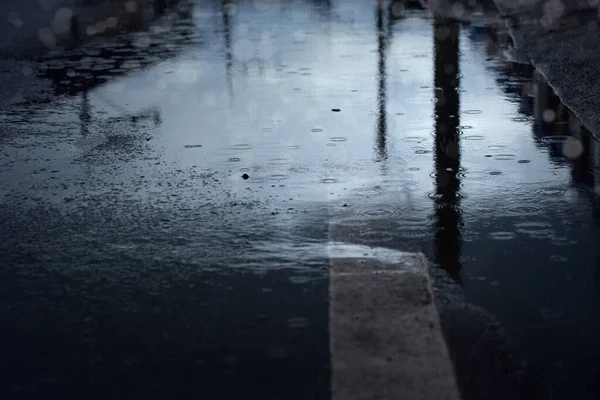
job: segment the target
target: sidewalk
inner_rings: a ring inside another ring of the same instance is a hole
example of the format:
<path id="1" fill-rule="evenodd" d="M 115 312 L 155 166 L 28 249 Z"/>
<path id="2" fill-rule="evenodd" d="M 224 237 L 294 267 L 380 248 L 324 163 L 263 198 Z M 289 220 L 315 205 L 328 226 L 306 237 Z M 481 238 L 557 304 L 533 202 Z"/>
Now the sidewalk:
<path id="1" fill-rule="evenodd" d="M 600 137 L 600 111 L 597 94 L 600 90 L 600 54 L 597 50 L 600 39 L 599 9 L 584 2 L 552 0 L 494 0 L 501 12 L 508 16 L 508 26 L 516 48 L 527 55 L 531 62 L 550 84 L 561 99 L 596 137 Z M 586 4 L 579 7 L 577 3 Z"/>

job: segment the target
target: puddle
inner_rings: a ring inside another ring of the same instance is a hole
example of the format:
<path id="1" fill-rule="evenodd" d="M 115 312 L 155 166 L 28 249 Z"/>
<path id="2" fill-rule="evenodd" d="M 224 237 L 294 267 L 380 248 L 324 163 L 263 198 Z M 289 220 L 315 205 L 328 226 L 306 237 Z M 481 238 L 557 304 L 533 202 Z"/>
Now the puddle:
<path id="1" fill-rule="evenodd" d="M 92 314 L 94 321 L 112 315 L 109 325 L 122 327 L 123 343 L 154 343 L 157 360 L 177 359 L 167 384 L 174 387 L 192 364 L 205 379 L 185 387 L 201 399 L 210 388 L 223 391 L 222 398 L 241 398 L 251 386 L 255 397 L 329 399 L 328 271 L 330 259 L 346 254 L 421 251 L 461 284 L 469 301 L 498 316 L 527 358 L 537 365 L 569 364 L 568 371 L 545 368 L 541 373 L 550 391 L 594 387 L 600 322 L 593 317 L 600 297 L 597 240 L 600 146 L 530 67 L 503 60 L 502 30 L 454 24 L 432 26 L 433 19 L 423 10 L 409 10 L 399 19 L 367 2 L 256 2 L 259 6 L 182 1 L 190 6 L 137 34 L 124 35 L 45 59 L 31 75 L 49 88 L 48 99 L 26 100 L 1 111 L 0 223 L 6 227 L 0 245 L 0 264 L 19 266 L 0 277 L 10 296 L 6 322 L 25 333 L 40 314 L 66 329 L 58 336 L 51 328 L 43 340 L 60 356 L 58 379 L 81 383 L 89 373 L 100 374 L 99 383 L 142 375 L 155 378 L 156 360 L 140 347 L 113 348 L 98 332 L 66 317 Z M 106 369 L 90 371 L 87 353 L 76 352 L 66 344 L 87 338 L 114 349 L 103 355 Z M 31 336 L 24 344 L 40 365 L 48 365 L 49 358 Z M 114 362 L 124 355 L 140 361 L 141 371 L 123 371 Z M 256 383 L 256 359 L 271 379 L 269 384 Z M 345 245 L 324 253 L 332 235 L 341 235 Z M 292 363 L 299 368 L 292 376 L 286 372 Z M 90 389 L 109 397 L 104 386 Z M 31 382 L 24 378 L 18 387 L 29 388 Z M 7 338 L 7 352 L 18 348 Z M 453 40 L 441 41 L 439 35 L 453 35 Z"/>

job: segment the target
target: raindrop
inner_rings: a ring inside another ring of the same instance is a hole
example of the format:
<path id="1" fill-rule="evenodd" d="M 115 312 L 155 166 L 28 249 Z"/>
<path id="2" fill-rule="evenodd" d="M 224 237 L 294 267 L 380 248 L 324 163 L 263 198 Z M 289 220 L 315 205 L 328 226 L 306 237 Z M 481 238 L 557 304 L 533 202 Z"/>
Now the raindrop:
<path id="1" fill-rule="evenodd" d="M 471 129 L 474 127 L 467 125 L 462 125 L 457 128 L 460 130 L 466 130 Z"/>
<path id="2" fill-rule="evenodd" d="M 409 136 L 411 137 L 406 137 L 402 138 L 402 141 L 409 142 L 420 143 L 426 140 L 425 138 L 414 136 Z"/>
<path id="3" fill-rule="evenodd" d="M 322 178 L 320 182 L 322 183 L 331 184 L 339 182 L 340 181 L 336 178 Z"/>
<path id="4" fill-rule="evenodd" d="M 550 223 L 546 222 L 541 222 L 529 221 L 515 224 L 517 232 L 522 233 L 528 235 L 533 238 L 541 238 L 539 239 L 547 238 L 551 238 L 554 232 Z"/>
<path id="5" fill-rule="evenodd" d="M 494 151 L 495 150 L 501 150 L 506 148 L 506 146 L 502 145 L 490 145 L 486 147 L 486 149 Z"/>
<path id="6" fill-rule="evenodd" d="M 516 234 L 513 232 L 500 231 L 498 232 L 494 232 L 490 234 L 490 238 L 494 240 L 510 240 L 515 238 Z"/>
<path id="7" fill-rule="evenodd" d="M 334 137 L 330 138 L 330 142 L 342 142 L 347 141 L 347 138 L 345 137 L 340 136 L 338 137 Z"/>
<path id="8" fill-rule="evenodd" d="M 370 187 L 358 188 L 350 190 L 350 193 L 354 195 L 361 196 L 372 196 L 380 194 L 384 192 L 382 188 L 378 186 L 373 186 L 375 187 Z"/>
<path id="9" fill-rule="evenodd" d="M 476 109 L 471 109 L 473 110 L 468 110 L 464 111 L 464 114 L 480 114 L 484 111 Z"/>
<path id="10" fill-rule="evenodd" d="M 517 216 L 529 216 L 541 214 L 543 212 L 543 208 L 535 206 L 512 206 L 506 208 L 505 211 L 512 215 Z"/>
<path id="11" fill-rule="evenodd" d="M 229 158 L 228 161 L 229 162 L 238 162 L 242 160 L 240 158 L 232 157 L 233 158 Z"/>
<path id="12" fill-rule="evenodd" d="M 330 143 L 332 142 L 328 143 L 327 142 L 326 146 L 333 147 L 338 146 L 334 143 Z"/>
<path id="13" fill-rule="evenodd" d="M 397 229 L 396 233 L 399 238 L 406 239 L 422 239 L 428 237 L 430 234 L 429 229 L 421 228 L 401 226 Z"/>
<path id="14" fill-rule="evenodd" d="M 270 132 L 274 131 L 273 130 L 272 128 L 264 127 L 266 128 L 261 128 L 260 131 L 265 133 Z"/>
<path id="15" fill-rule="evenodd" d="M 530 121 L 530 119 L 526 117 L 516 117 L 511 119 L 513 120 L 511 121 L 520 122 L 526 122 Z"/>
<path id="16" fill-rule="evenodd" d="M 413 171 L 418 171 L 421 169 L 418 167 L 410 167 L 409 166 L 408 171 L 415 172 Z"/>
<path id="17" fill-rule="evenodd" d="M 377 231 L 367 231 L 359 235 L 362 241 L 366 243 L 375 243 L 388 242 L 394 240 L 394 235 L 388 232 L 384 231 L 379 232 Z"/>
<path id="18" fill-rule="evenodd" d="M 501 171 L 493 170 L 495 171 L 491 171 L 487 174 L 494 176 L 502 175 L 502 172 Z"/>
<path id="19" fill-rule="evenodd" d="M 428 154 L 432 152 L 431 150 L 421 149 L 417 149 L 419 150 L 415 150 L 415 154 Z"/>
<path id="20" fill-rule="evenodd" d="M 269 164 L 274 165 L 286 165 L 291 163 L 292 162 L 288 159 L 284 158 L 275 158 L 270 160 L 269 159 Z"/>
<path id="21" fill-rule="evenodd" d="M 549 196 L 557 196 L 566 193 L 566 190 L 561 188 L 544 188 L 536 190 L 536 193 Z"/>
<path id="22" fill-rule="evenodd" d="M 330 110 L 333 112 L 341 112 L 341 109 L 337 108 L 334 108 Z"/>
<path id="23" fill-rule="evenodd" d="M 315 128 L 311 129 L 311 132 L 323 132 L 323 129 L 319 128 Z"/>
<path id="24" fill-rule="evenodd" d="M 550 242 L 554 245 L 559 246 L 569 246 L 574 245 L 578 243 L 576 240 L 569 239 L 567 238 L 555 238 Z"/>
<path id="25" fill-rule="evenodd" d="M 518 163 L 523 164 L 529 163 L 532 161 L 523 159 L 522 160 L 518 160 Z"/>
<path id="26" fill-rule="evenodd" d="M 555 136 L 545 136 L 541 138 L 541 141 L 545 143 L 552 144 L 556 144 L 563 143 L 567 141 L 569 137 L 567 136 L 557 135 Z"/>
<path id="27" fill-rule="evenodd" d="M 238 144 L 231 146 L 231 149 L 236 150 L 245 150 L 252 149 L 252 145 L 248 144 Z"/>
<path id="28" fill-rule="evenodd" d="M 298 145 L 291 145 L 289 146 L 288 147 L 288 148 L 293 149 L 300 149 L 300 146 Z"/>
<path id="29" fill-rule="evenodd" d="M 341 226 L 352 227 L 360 227 L 365 226 L 367 225 L 367 221 L 363 219 L 349 218 L 340 218 L 342 219 L 338 219 L 332 220 L 332 224 Z"/>
<path id="30" fill-rule="evenodd" d="M 294 167 L 290 167 L 289 171 L 291 172 L 300 173 L 306 173 L 310 172 L 309 168 L 300 166 L 296 166 Z"/>
<path id="31" fill-rule="evenodd" d="M 484 140 L 484 136 L 478 135 L 467 135 L 469 136 L 464 136 L 464 139 L 467 140 Z"/>
<path id="32" fill-rule="evenodd" d="M 353 208 L 353 211 L 358 215 L 370 218 L 385 218 L 393 216 L 396 212 L 394 208 L 391 206 L 381 204 L 377 205 L 369 205 L 358 207 Z"/>
<path id="33" fill-rule="evenodd" d="M 278 181 L 285 180 L 289 178 L 288 175 L 280 174 L 276 174 L 272 175 L 269 175 L 267 178 L 270 180 L 274 180 Z"/>
<path id="34" fill-rule="evenodd" d="M 184 148 L 199 148 L 203 146 L 199 144 L 198 144 L 194 145 L 184 145 Z"/>
<path id="35" fill-rule="evenodd" d="M 512 160 L 516 159 L 516 156 L 512 154 L 499 154 L 493 157 L 495 160 L 504 161 Z"/>

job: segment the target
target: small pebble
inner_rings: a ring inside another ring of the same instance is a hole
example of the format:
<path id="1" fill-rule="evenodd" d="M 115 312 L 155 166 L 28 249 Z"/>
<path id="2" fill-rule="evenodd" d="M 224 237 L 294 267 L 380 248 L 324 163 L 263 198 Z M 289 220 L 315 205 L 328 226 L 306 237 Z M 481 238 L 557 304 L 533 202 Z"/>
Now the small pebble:
<path id="1" fill-rule="evenodd" d="M 342 110 L 338 108 L 334 108 L 330 111 L 336 112 L 340 112 Z"/>

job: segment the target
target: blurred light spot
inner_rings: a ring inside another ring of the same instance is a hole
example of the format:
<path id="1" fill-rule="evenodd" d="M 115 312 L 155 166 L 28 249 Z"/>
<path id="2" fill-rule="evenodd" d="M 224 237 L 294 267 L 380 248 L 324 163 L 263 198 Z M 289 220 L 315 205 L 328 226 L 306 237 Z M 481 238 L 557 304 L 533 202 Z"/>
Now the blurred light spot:
<path id="1" fill-rule="evenodd" d="M 583 145 L 579 139 L 573 137 L 569 137 L 563 144 L 563 153 L 566 157 L 570 159 L 574 159 L 579 157 L 583 154 L 584 149 Z"/>
<path id="2" fill-rule="evenodd" d="M 69 32 L 71 28 L 71 19 L 73 15 L 73 10 L 64 7 L 59 9 L 56 13 L 53 21 L 51 25 L 52 29 L 55 33 L 60 35 Z"/>
<path id="3" fill-rule="evenodd" d="M 542 117 L 545 122 L 550 123 L 554 121 L 556 117 L 556 116 L 555 112 L 551 109 L 547 109 L 543 111 Z"/>
<path id="4" fill-rule="evenodd" d="M 96 32 L 101 33 L 103 33 L 106 29 L 106 24 L 104 21 L 100 21 L 95 24 L 95 28 Z"/>
<path id="5" fill-rule="evenodd" d="M 113 17 L 108 17 L 106 20 L 106 27 L 108 28 L 112 28 L 116 27 L 118 22 L 117 18 Z"/>
<path id="6" fill-rule="evenodd" d="M 38 38 L 43 42 L 46 47 L 51 47 L 49 48 L 56 46 L 56 39 L 52 30 L 50 27 L 42 27 L 38 32 Z"/>
<path id="7" fill-rule="evenodd" d="M 21 28 L 23 25 L 23 20 L 19 18 L 18 18 L 13 21 L 13 26 L 16 28 Z"/>
<path id="8" fill-rule="evenodd" d="M 454 2 L 451 7 L 453 14 L 459 17 L 461 17 L 463 16 L 465 12 L 465 8 L 463 4 L 459 2 Z"/>
<path id="9" fill-rule="evenodd" d="M 134 13 L 137 10 L 138 6 L 136 1 L 132 0 L 125 2 L 125 10 L 130 13 Z"/>
<path id="10" fill-rule="evenodd" d="M 96 34 L 96 30 L 95 26 L 88 26 L 86 29 L 86 31 L 87 35 L 92 36 Z"/>

